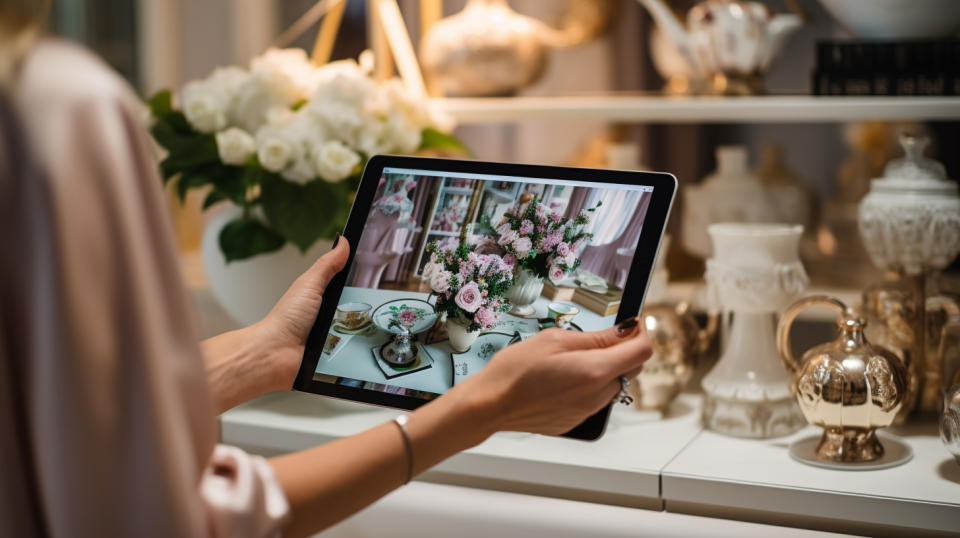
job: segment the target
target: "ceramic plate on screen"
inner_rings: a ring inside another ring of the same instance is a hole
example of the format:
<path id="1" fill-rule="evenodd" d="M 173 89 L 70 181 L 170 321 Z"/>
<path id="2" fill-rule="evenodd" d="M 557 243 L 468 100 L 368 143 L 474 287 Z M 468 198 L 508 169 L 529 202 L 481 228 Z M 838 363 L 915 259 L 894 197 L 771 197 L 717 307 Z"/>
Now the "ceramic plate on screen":
<path id="1" fill-rule="evenodd" d="M 390 301 L 379 306 L 375 311 L 372 317 L 373 323 L 383 331 L 393 334 L 401 334 L 401 330 L 395 325 L 390 325 L 394 320 L 408 329 L 411 334 L 418 334 L 425 331 L 434 325 L 438 316 L 431 304 L 419 299 L 409 298 Z"/>
<path id="2" fill-rule="evenodd" d="M 496 332 L 489 332 L 480 335 L 467 351 L 460 353 L 451 353 L 453 368 L 453 384 L 459 383 L 471 375 L 479 371 L 496 352 L 513 342 L 517 334 L 511 334 Z"/>

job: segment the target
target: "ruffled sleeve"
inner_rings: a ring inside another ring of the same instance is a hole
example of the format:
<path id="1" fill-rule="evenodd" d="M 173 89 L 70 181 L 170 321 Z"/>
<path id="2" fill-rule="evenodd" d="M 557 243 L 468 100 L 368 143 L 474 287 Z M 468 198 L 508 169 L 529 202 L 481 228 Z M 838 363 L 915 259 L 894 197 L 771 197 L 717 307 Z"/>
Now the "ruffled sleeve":
<path id="1" fill-rule="evenodd" d="M 200 492 L 208 512 L 211 536 L 216 538 L 237 537 L 267 537 L 280 536 L 282 526 L 289 514 L 289 505 L 271 466 L 262 457 L 250 455 L 235 447 L 218 444 L 203 475 Z"/>

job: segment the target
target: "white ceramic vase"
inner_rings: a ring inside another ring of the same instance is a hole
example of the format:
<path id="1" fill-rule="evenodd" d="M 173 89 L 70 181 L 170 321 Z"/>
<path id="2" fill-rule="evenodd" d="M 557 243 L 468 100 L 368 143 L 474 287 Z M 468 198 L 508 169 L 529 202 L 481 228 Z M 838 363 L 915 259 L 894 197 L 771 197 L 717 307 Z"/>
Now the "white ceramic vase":
<path id="1" fill-rule="evenodd" d="M 469 349 L 479 336 L 480 330 L 468 331 L 466 327 L 459 322 L 448 318 L 445 323 L 450 345 L 455 352 L 464 352 Z"/>
<path id="2" fill-rule="evenodd" d="M 533 272 L 528 269 L 522 268 L 519 272 L 516 277 L 515 281 L 509 292 L 509 299 L 512 306 L 510 313 L 516 316 L 527 317 L 532 316 L 536 313 L 533 304 L 541 294 L 543 287 L 543 278 L 537 277 Z"/>
<path id="3" fill-rule="evenodd" d="M 304 253 L 289 243 L 277 251 L 248 259 L 227 263 L 218 243 L 219 233 L 227 223 L 241 215 L 241 209 L 235 206 L 229 206 L 212 215 L 205 225 L 201 246 L 205 273 L 213 296 L 229 316 L 240 325 L 247 326 L 262 319 L 299 275 L 305 271 L 321 256 L 330 250 L 332 242 L 326 239 L 320 239 Z"/>
<path id="4" fill-rule="evenodd" d="M 861 238 L 872 261 L 878 269 L 914 276 L 945 268 L 960 252 L 960 200 L 957 183 L 947 179 L 943 165 L 922 155 L 930 140 L 925 137 L 901 136 L 900 142 L 906 154 L 905 158 L 892 161 L 886 167 L 884 177 L 872 180 L 870 190 L 860 203 L 858 221 Z"/>
<path id="5" fill-rule="evenodd" d="M 746 146 L 721 146 L 716 149 L 717 169 L 697 185 L 689 185 L 684 188 L 685 205 L 683 215 L 681 240 L 686 251 L 703 258 L 709 258 L 712 250 L 707 228 L 711 224 L 721 222 L 779 222 L 776 207 L 772 204 L 764 186 L 748 167 Z"/>
<path id="6" fill-rule="evenodd" d="M 806 422 L 791 392 L 791 378 L 780 362 L 775 340 L 776 314 L 794 300 L 806 287 L 808 280 L 799 258 L 799 241 L 803 230 L 802 226 L 770 224 L 716 224 L 710 226 L 709 232 L 714 244 L 715 256 L 707 261 L 707 277 L 709 296 L 726 312 L 732 312 L 733 320 L 719 361 L 702 381 L 705 397 L 702 415 L 705 426 L 727 435 L 755 438 L 766 438 L 786 435 L 802 427 Z"/>

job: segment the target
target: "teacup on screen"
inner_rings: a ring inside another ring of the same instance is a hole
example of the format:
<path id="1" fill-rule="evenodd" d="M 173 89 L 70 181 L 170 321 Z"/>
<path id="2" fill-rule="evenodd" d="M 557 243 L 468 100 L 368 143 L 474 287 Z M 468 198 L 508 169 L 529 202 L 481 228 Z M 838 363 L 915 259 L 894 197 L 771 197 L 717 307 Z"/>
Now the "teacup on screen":
<path id="1" fill-rule="evenodd" d="M 345 328 L 350 330 L 359 328 L 370 322 L 370 313 L 372 306 L 366 303 L 358 302 L 349 302 L 338 305 L 335 317 L 335 322 Z"/>
<path id="2" fill-rule="evenodd" d="M 576 315 L 580 312 L 579 308 L 571 304 L 552 302 L 548 306 L 548 318 L 555 320 L 557 326 L 561 328 L 567 328 L 572 322 Z"/>

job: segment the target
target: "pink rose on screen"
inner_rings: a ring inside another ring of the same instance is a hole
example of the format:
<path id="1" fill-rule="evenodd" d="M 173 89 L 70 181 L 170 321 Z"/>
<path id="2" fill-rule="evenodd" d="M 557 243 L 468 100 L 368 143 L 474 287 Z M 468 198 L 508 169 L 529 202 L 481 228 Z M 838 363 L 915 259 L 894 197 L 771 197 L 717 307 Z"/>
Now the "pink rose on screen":
<path id="1" fill-rule="evenodd" d="M 570 252 L 570 245 L 565 242 L 560 242 L 557 246 L 557 254 L 562 257 L 566 257 Z"/>
<path id="2" fill-rule="evenodd" d="M 504 255 L 502 259 L 505 265 L 511 268 L 515 265 L 516 261 L 515 255 L 507 253 L 509 254 Z"/>
<path id="3" fill-rule="evenodd" d="M 496 313 L 487 307 L 479 307 L 474 316 L 474 320 L 478 322 L 483 328 L 491 328 L 496 324 L 498 317 Z"/>
<path id="4" fill-rule="evenodd" d="M 555 222 L 560 222 L 561 218 L 562 218 L 560 214 L 559 213 L 555 211 L 551 213 L 551 219 Z"/>
<path id="5" fill-rule="evenodd" d="M 513 245 L 518 257 L 523 258 L 527 257 L 532 247 L 532 241 L 527 237 L 520 237 L 514 241 Z"/>
<path id="6" fill-rule="evenodd" d="M 404 200 L 405 196 L 404 196 L 401 194 L 396 194 L 392 197 L 394 197 L 395 201 L 400 202 Z"/>
<path id="7" fill-rule="evenodd" d="M 434 271 L 430 276 L 430 286 L 433 291 L 439 293 L 445 293 L 449 288 L 449 282 L 452 275 L 450 272 L 443 270 Z"/>
<path id="8" fill-rule="evenodd" d="M 498 241 L 500 245 L 504 246 L 508 244 L 513 243 L 518 237 L 517 231 L 509 230 L 506 233 L 502 234 L 499 241 Z"/>
<path id="9" fill-rule="evenodd" d="M 417 320 L 417 316 L 416 312 L 410 309 L 404 309 L 399 312 L 398 318 L 401 323 L 407 326 L 413 325 Z"/>
<path id="10" fill-rule="evenodd" d="M 550 249 L 562 241 L 562 233 L 559 231 L 553 231 L 548 233 L 542 242 L 542 247 L 545 251 Z"/>
<path id="11" fill-rule="evenodd" d="M 520 225 L 519 232 L 522 235 L 529 235 L 533 231 L 534 227 L 533 223 L 528 220 L 523 220 Z"/>
<path id="12" fill-rule="evenodd" d="M 566 275 L 563 269 L 559 264 L 555 264 L 549 268 L 549 276 L 550 280 L 556 283 L 564 279 Z"/>
<path id="13" fill-rule="evenodd" d="M 416 186 L 416 182 L 414 181 L 407 181 L 404 186 L 405 186 L 406 190 L 409 191 L 413 190 Z"/>
<path id="14" fill-rule="evenodd" d="M 475 313 L 478 309 L 482 301 L 480 290 L 476 282 L 469 282 L 460 289 L 455 298 L 455 303 L 466 312 L 471 313 Z"/>
<path id="15" fill-rule="evenodd" d="M 378 187 L 382 187 L 386 182 L 386 180 L 385 176 L 381 176 L 381 177 L 378 183 Z"/>

